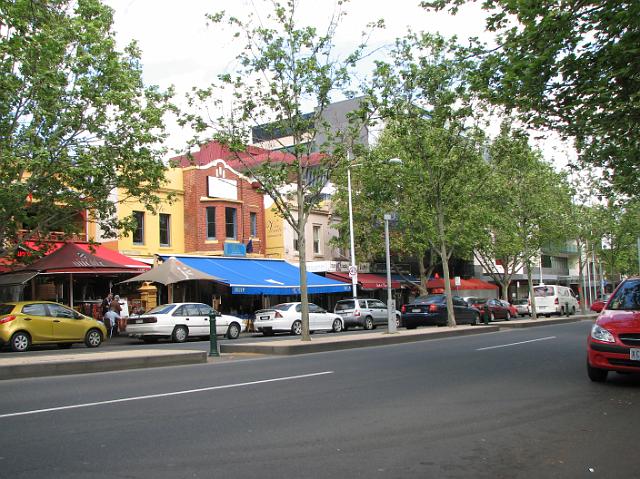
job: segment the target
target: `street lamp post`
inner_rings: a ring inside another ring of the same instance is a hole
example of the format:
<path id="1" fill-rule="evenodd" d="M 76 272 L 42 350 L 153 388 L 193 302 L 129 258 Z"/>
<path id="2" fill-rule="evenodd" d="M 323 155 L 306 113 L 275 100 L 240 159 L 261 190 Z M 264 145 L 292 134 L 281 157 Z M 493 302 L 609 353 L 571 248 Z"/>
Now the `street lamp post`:
<path id="1" fill-rule="evenodd" d="M 351 263 L 350 274 L 352 281 L 352 294 L 355 301 L 357 298 L 357 269 L 355 255 L 354 235 L 353 218 L 352 199 L 351 176 L 351 164 L 347 167 L 348 197 L 349 223 L 350 241 L 350 251 Z"/>
<path id="2" fill-rule="evenodd" d="M 384 214 L 385 242 L 386 265 L 387 279 L 387 301 L 388 323 L 388 333 L 392 334 L 397 332 L 395 316 L 395 309 L 393 306 L 391 281 L 390 256 L 389 225 L 389 221 L 393 219 L 393 214 Z"/>

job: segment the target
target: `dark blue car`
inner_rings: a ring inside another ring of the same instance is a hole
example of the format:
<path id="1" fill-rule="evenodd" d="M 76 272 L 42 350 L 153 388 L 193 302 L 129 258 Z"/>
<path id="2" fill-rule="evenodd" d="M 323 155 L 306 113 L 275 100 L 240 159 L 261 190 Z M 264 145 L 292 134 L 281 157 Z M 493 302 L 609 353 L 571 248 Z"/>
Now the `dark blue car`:
<path id="1" fill-rule="evenodd" d="M 432 295 L 420 296 L 402 307 L 402 321 L 404 326 L 408 329 L 414 329 L 419 326 L 424 326 L 435 325 L 442 326 L 447 324 L 447 313 L 446 296 L 443 294 L 436 294 Z M 476 309 L 470 306 L 461 297 L 453 296 L 454 313 L 457 324 L 480 324 L 480 312 Z"/>

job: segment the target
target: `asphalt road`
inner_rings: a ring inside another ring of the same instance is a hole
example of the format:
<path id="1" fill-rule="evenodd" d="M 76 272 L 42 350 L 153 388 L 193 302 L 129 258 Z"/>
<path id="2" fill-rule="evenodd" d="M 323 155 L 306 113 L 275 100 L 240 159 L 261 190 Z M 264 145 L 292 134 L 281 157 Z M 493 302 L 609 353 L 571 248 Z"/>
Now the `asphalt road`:
<path id="1" fill-rule="evenodd" d="M 211 364 L 61 377 L 4 381 L 0 402 L 0 477 L 23 478 L 248 478 L 349 477 L 418 478 L 625 478 L 638 477 L 637 433 L 640 422 L 640 378 L 613 374 L 606 384 L 592 384 L 585 373 L 585 340 L 590 321 L 382 347 L 348 350 L 302 356 L 253 359 Z"/>

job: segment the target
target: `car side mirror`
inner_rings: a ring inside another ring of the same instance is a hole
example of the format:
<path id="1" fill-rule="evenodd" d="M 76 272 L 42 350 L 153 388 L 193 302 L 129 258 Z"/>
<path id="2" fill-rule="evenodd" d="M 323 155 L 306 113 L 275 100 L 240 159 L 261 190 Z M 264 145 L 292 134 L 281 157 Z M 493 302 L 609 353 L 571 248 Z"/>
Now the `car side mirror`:
<path id="1" fill-rule="evenodd" d="M 83 315 L 77 312 L 74 312 L 73 318 L 76 319 L 83 319 L 84 317 Z"/>

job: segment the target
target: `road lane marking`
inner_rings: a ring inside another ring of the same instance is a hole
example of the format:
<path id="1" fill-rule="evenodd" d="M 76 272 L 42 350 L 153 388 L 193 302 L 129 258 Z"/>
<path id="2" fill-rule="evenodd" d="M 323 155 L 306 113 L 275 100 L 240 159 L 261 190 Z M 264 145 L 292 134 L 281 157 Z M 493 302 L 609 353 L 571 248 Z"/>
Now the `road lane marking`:
<path id="1" fill-rule="evenodd" d="M 549 336 L 551 337 L 546 337 L 542 338 L 519 342 L 501 345 L 493 346 L 482 348 L 476 349 L 476 351 L 480 351 L 494 349 L 507 347 L 524 344 L 529 343 L 554 339 L 556 339 L 556 336 Z"/>
<path id="2" fill-rule="evenodd" d="M 108 400 L 88 403 L 78 404 L 56 407 L 4 414 L 0 414 L 0 419 L 19 416 L 38 414 L 42 413 L 73 409 L 90 407 L 141 400 L 168 397 L 210 391 L 241 387 L 278 382 L 315 377 L 334 373 L 334 371 L 326 371 L 322 372 L 284 377 L 255 381 L 202 388 L 149 395 Z"/>

